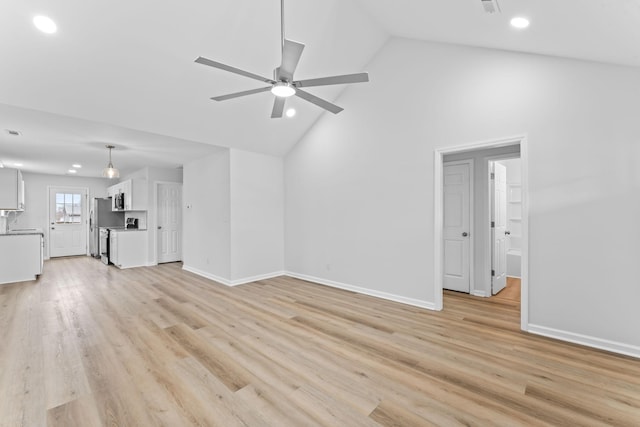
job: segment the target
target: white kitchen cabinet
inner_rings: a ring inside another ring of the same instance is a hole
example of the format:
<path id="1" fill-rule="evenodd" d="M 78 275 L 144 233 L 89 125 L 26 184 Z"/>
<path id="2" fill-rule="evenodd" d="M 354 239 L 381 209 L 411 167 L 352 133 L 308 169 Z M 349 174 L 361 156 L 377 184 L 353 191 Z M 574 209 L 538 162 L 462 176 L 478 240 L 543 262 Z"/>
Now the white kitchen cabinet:
<path id="1" fill-rule="evenodd" d="M 24 201 L 25 193 L 23 180 L 21 171 L 17 169 L 7 168 L 0 168 L 0 210 L 6 210 L 23 211 L 25 206 Z"/>
<path id="2" fill-rule="evenodd" d="M 43 260 L 43 235 L 40 233 L 32 233 L 28 234 L 0 234 L 0 284 L 34 280 L 38 275 L 42 274 Z"/>
<path id="3" fill-rule="evenodd" d="M 128 192 L 125 192 L 125 210 L 132 211 L 146 211 L 148 207 L 148 191 L 147 180 L 143 179 L 133 179 L 129 181 L 128 188 Z"/>
<path id="4" fill-rule="evenodd" d="M 112 197 L 112 210 L 116 211 L 114 195 L 122 193 L 124 194 L 124 211 L 146 211 L 148 204 L 148 196 L 147 179 L 129 179 L 109 187 L 107 191 L 109 197 Z"/>
<path id="5" fill-rule="evenodd" d="M 147 230 L 116 230 L 112 229 L 110 232 L 110 261 L 119 268 L 127 268 L 145 266 L 147 262 Z"/>
<path id="6" fill-rule="evenodd" d="M 116 193 L 116 186 L 111 186 L 107 188 L 106 197 L 110 197 L 112 198 Z"/>

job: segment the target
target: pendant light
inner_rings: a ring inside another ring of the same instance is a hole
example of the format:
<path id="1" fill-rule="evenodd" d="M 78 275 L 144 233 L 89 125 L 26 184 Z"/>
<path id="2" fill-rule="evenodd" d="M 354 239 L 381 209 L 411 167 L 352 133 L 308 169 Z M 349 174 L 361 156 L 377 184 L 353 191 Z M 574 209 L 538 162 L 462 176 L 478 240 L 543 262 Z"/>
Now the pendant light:
<path id="1" fill-rule="evenodd" d="M 111 158 L 111 150 L 115 148 L 115 146 L 111 145 L 106 145 L 106 148 L 109 149 L 109 162 L 107 166 L 103 171 L 103 177 L 106 177 L 110 179 L 117 178 L 119 178 L 120 174 L 118 169 L 114 168 Z"/>

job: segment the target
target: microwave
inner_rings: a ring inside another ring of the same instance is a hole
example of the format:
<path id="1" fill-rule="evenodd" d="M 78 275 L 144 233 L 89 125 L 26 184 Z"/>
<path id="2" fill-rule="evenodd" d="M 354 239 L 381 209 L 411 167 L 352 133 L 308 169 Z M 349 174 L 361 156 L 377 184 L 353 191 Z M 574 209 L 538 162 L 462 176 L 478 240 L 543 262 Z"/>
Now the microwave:
<path id="1" fill-rule="evenodd" d="M 125 197 L 124 193 L 119 193 L 114 196 L 114 209 L 119 210 L 123 210 L 125 209 L 125 205 L 124 198 Z"/>

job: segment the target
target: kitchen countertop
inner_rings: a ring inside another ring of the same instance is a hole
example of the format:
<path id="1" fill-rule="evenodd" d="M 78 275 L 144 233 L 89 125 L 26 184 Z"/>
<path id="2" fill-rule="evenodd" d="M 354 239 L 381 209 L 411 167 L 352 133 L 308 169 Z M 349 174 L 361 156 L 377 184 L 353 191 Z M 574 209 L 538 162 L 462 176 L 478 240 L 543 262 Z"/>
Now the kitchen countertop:
<path id="1" fill-rule="evenodd" d="M 31 228 L 29 229 L 20 229 L 10 230 L 6 233 L 0 233 L 0 236 L 19 235 L 44 235 L 42 229 Z"/>
<path id="2" fill-rule="evenodd" d="M 147 231 L 147 229 L 140 228 L 136 229 L 128 229 L 121 227 L 105 227 L 108 228 L 110 230 L 119 232 L 123 232 L 142 231 Z"/>

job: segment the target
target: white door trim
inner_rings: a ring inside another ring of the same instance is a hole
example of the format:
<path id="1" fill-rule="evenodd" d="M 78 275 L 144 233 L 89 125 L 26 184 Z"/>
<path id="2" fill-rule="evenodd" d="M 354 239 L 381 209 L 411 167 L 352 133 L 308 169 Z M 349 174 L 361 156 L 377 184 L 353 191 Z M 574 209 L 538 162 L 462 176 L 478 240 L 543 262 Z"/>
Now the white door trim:
<path id="1" fill-rule="evenodd" d="M 442 166 L 447 165 L 456 165 L 467 164 L 469 167 L 469 244 L 469 293 L 472 294 L 475 292 L 475 265 L 474 261 L 475 259 L 474 242 L 476 229 L 474 229 L 475 221 L 474 196 L 475 188 L 475 163 L 474 159 L 465 159 L 467 160 L 462 160 L 443 162 Z M 444 216 L 443 218 L 443 226 L 444 224 Z M 444 207 L 442 209 L 444 212 Z"/>
<path id="2" fill-rule="evenodd" d="M 529 217 L 528 180 L 528 144 L 526 134 L 507 138 L 471 143 L 458 146 L 441 148 L 434 150 L 434 295 L 433 299 L 435 310 L 443 310 L 443 199 L 443 159 L 444 155 L 490 148 L 495 148 L 520 144 L 520 155 L 522 171 L 521 183 L 522 187 L 522 234 L 521 267 L 522 271 L 521 284 L 521 329 L 525 331 L 529 330 L 529 284 L 528 279 L 529 267 L 529 246 L 528 241 Z"/>

